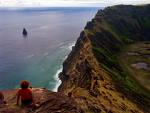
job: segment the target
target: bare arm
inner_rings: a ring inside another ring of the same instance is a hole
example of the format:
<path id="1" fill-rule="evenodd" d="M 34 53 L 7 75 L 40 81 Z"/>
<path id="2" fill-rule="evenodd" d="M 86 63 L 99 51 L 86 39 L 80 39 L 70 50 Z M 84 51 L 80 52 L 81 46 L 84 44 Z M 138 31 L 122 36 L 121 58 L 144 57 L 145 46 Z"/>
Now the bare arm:
<path id="1" fill-rule="evenodd" d="M 32 93 L 32 101 L 33 105 L 35 105 L 35 101 L 33 91 Z"/>
<path id="2" fill-rule="evenodd" d="M 20 96 L 18 92 L 17 95 L 17 105 L 19 105 Z"/>

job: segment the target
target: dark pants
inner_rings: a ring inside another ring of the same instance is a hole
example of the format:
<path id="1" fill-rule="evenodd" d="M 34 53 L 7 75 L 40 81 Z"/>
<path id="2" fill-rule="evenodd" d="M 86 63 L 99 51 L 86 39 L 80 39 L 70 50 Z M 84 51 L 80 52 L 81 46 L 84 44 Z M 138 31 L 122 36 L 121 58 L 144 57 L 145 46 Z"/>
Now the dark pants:
<path id="1" fill-rule="evenodd" d="M 31 105 L 33 101 L 32 99 L 27 99 L 29 100 L 21 100 L 22 106 L 24 106 Z"/>

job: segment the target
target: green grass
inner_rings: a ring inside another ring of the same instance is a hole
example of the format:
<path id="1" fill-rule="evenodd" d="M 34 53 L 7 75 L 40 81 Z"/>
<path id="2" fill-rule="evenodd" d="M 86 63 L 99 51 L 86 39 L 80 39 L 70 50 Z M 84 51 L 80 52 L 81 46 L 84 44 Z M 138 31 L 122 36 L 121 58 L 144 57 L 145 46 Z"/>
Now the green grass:
<path id="1" fill-rule="evenodd" d="M 121 46 L 116 46 L 115 44 L 113 45 L 119 49 L 116 51 L 115 52 L 105 46 L 103 48 L 98 45 L 93 41 L 92 42 L 93 47 L 93 51 L 98 60 L 100 65 L 108 72 L 114 82 L 115 83 L 122 87 L 122 90 L 124 90 L 124 92 L 128 92 L 128 94 L 132 94 L 133 93 L 139 95 L 146 101 L 150 104 L 150 91 L 148 90 L 142 85 L 134 78 L 133 73 L 131 73 L 129 69 L 129 65 L 122 62 L 122 57 L 125 53 L 126 50 L 129 50 L 128 46 L 130 45 L 138 42 L 138 37 L 136 40 L 136 32 L 135 34 L 132 32 L 131 31 L 135 29 L 134 33 L 135 32 L 139 31 L 137 30 L 135 24 L 138 24 L 136 20 L 132 18 L 130 22 L 126 21 L 127 24 L 122 31 L 124 32 L 119 32 L 119 31 L 115 25 L 115 24 L 112 23 L 107 21 L 108 20 L 101 20 L 104 22 L 95 24 L 96 25 L 93 30 L 86 30 L 86 33 L 95 37 L 95 32 L 101 32 L 101 28 L 105 29 L 107 31 L 112 34 L 112 38 L 119 41 Z M 146 28 L 149 27 L 150 23 L 150 21 L 149 21 L 145 19 L 143 25 L 144 26 L 148 25 L 147 26 Z M 130 57 L 130 62 L 134 62 L 136 58 L 136 60 L 141 60 L 141 58 L 134 57 L 131 59 Z M 131 25 L 129 31 L 128 25 Z M 106 37 L 104 38 L 107 38 L 107 34 Z M 120 24 L 119 21 L 118 24 Z M 145 59 L 142 60 L 145 61 Z M 124 19 L 126 20 L 126 18 Z M 104 32 L 103 34 L 105 34 Z M 99 38 L 98 36 L 97 38 Z M 102 40 L 98 40 L 100 41 Z M 104 41 L 103 39 L 102 41 Z M 98 42 L 100 43 L 102 42 Z"/>
<path id="2" fill-rule="evenodd" d="M 144 70 L 140 69 L 135 69 L 131 67 L 131 64 L 139 62 L 144 62 L 148 64 L 150 64 L 149 62 L 150 58 L 146 58 L 140 55 L 139 56 L 135 56 L 123 55 L 125 54 L 129 51 L 139 52 L 144 54 L 146 52 L 147 54 L 147 51 L 143 50 L 143 52 L 141 46 L 143 44 L 132 44 L 132 45 L 127 47 L 125 50 L 124 52 L 123 50 L 121 57 L 120 55 L 121 63 L 122 64 L 123 64 L 125 70 L 129 73 L 131 77 L 133 77 L 134 80 L 135 78 L 135 82 L 137 78 L 140 77 L 143 79 L 141 80 L 145 79 L 145 82 L 150 80 L 150 78 L 149 71 Z M 145 84 L 141 82 L 140 83 L 141 88 L 145 90 L 145 91 L 150 93 L 149 89 L 145 89 L 147 88 L 143 85 Z"/>
<path id="3" fill-rule="evenodd" d="M 120 84 L 124 91 L 129 93 L 130 94 L 135 93 L 140 95 L 143 99 L 144 100 L 148 102 L 149 102 L 150 97 L 150 93 L 149 90 L 148 90 L 140 84 L 139 83 L 133 76 L 130 72 L 127 67 L 127 65 L 122 62 L 120 57 L 121 57 L 122 53 L 123 55 L 124 53 L 125 48 L 122 48 L 122 51 L 118 53 L 114 54 L 109 54 L 108 52 L 101 48 L 93 47 L 93 52 L 94 50 L 97 54 L 100 53 L 98 54 L 103 54 L 105 56 L 106 60 L 107 61 L 104 61 L 108 63 L 102 63 L 101 60 L 99 64 L 111 75 L 111 76 L 114 82 L 118 84 L 118 85 Z M 119 65 L 117 66 L 121 68 L 121 71 L 115 68 L 115 67 L 113 68 L 108 65 L 110 64 Z"/>

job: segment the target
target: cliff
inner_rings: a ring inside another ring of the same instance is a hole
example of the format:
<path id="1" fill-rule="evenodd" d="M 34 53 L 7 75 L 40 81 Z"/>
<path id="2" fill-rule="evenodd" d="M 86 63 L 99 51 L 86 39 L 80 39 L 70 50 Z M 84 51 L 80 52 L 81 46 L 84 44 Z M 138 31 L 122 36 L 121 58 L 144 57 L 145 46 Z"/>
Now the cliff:
<path id="1" fill-rule="evenodd" d="M 85 28 L 81 33 L 76 43 L 68 57 L 63 64 L 63 69 L 59 76 L 63 83 L 59 86 L 58 92 L 52 92 L 46 89 L 38 88 L 33 88 L 35 102 L 40 105 L 31 112 L 37 113 L 150 113 L 150 50 L 150 5 L 137 6 L 125 5 L 119 5 L 117 6 L 108 7 L 103 10 L 99 10 L 93 19 L 89 22 L 87 24 Z M 1 91 L 4 93 L 7 104 L 5 105 L 0 105 L 0 113 L 26 113 L 30 112 L 28 108 L 21 108 L 15 105 L 16 97 L 16 89 L 11 91 Z"/>
<path id="2" fill-rule="evenodd" d="M 149 66 L 148 70 L 142 69 L 135 69 L 131 67 L 132 63 L 136 63 L 141 62 L 146 65 L 150 65 L 150 56 L 145 57 L 142 59 L 141 57 L 146 54 L 150 55 L 149 51 L 150 49 L 149 41 L 150 39 L 150 5 L 137 6 L 125 5 L 120 5 L 116 6 L 108 7 L 103 10 L 99 10 L 95 17 L 89 22 L 87 24 L 85 28 L 81 33 L 72 51 L 64 62 L 63 65 L 63 70 L 59 77 L 63 81 L 59 88 L 59 91 L 65 93 L 66 95 L 71 94 L 71 95 L 82 109 L 86 113 L 136 113 L 150 113 L 150 93 L 148 87 L 146 87 L 150 85 Z M 138 55 L 133 53 L 142 52 Z M 138 74 L 137 72 L 141 73 L 139 76 L 135 76 Z M 144 47 L 142 51 L 140 47 Z M 130 56 L 129 52 L 133 54 Z M 140 43 L 141 46 L 137 45 Z M 134 45 L 134 47 L 129 47 Z"/>

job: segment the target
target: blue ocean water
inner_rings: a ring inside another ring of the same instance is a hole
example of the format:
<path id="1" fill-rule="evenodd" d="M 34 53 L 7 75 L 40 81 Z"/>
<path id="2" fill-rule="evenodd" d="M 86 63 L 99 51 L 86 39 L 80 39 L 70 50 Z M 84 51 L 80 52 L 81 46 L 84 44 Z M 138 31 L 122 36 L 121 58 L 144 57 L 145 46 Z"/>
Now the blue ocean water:
<path id="1" fill-rule="evenodd" d="M 19 9 L 15 8 L 11 9 L 7 8 L 0 8 L 0 90 L 7 89 L 18 88 L 20 80 L 26 80 L 30 81 L 31 85 L 34 87 L 44 87 L 56 91 L 57 87 L 60 82 L 58 79 L 58 73 L 61 71 L 63 62 L 71 50 L 72 47 L 79 36 L 80 32 L 83 30 L 86 23 L 94 17 L 96 13 L 99 8 L 35 8 Z M 28 36 L 26 38 L 22 36 L 22 32 L 23 28 L 26 28 L 28 32 Z"/>

